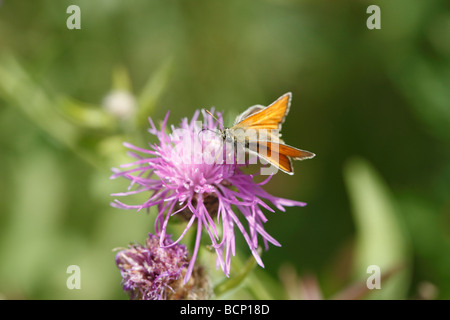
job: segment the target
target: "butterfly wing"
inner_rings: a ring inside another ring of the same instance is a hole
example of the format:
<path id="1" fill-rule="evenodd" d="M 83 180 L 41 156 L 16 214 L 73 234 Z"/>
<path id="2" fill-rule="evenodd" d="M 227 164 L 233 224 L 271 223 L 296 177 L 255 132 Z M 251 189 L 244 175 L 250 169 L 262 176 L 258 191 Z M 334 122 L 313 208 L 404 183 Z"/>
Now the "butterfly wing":
<path id="1" fill-rule="evenodd" d="M 266 108 L 266 106 L 260 105 L 255 105 L 248 108 L 248 109 L 236 117 L 234 124 L 237 124 L 243 120 L 251 115 L 256 113 Z"/>
<path id="2" fill-rule="evenodd" d="M 252 107 L 241 115 L 237 117 L 237 121 L 231 129 L 233 130 L 240 129 L 246 130 L 249 129 L 253 129 L 257 130 L 261 129 L 272 130 L 281 130 L 281 126 L 284 121 L 287 114 L 289 110 L 291 98 L 291 92 L 285 94 L 278 99 L 266 108 L 261 108 L 261 106 L 254 106 Z"/>
<path id="3" fill-rule="evenodd" d="M 291 99 L 291 92 L 285 94 L 267 107 L 263 107 L 259 105 L 251 107 L 237 117 L 234 126 L 229 129 L 235 140 L 241 143 L 245 143 L 245 147 L 249 152 L 257 155 L 288 174 L 293 174 L 292 160 L 300 160 L 313 158 L 315 154 L 286 145 L 280 138 L 280 133 L 281 127 L 289 111 Z M 257 135 L 253 137 L 247 136 L 243 132 L 247 130 L 254 130 Z"/>
<path id="4" fill-rule="evenodd" d="M 299 149 L 283 144 L 271 141 L 255 141 L 253 142 L 249 142 L 247 147 L 249 151 L 259 156 L 278 168 L 287 173 L 292 175 L 294 173 L 291 159 L 298 160 L 311 159 L 316 155 L 308 151 L 303 150 Z"/>

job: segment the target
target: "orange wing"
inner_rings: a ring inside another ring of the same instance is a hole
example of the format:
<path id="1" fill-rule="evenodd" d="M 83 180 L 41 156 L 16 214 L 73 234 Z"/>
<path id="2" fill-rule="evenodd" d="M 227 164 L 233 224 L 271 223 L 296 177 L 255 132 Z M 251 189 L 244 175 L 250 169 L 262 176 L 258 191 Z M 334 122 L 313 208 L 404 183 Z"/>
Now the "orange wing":
<path id="1" fill-rule="evenodd" d="M 294 173 L 292 162 L 290 158 L 284 155 L 278 153 L 277 157 L 269 158 L 263 158 L 267 160 L 273 165 L 285 172 L 291 175 L 295 174 Z"/>
<path id="2" fill-rule="evenodd" d="M 250 115 L 234 125 L 231 129 L 236 129 L 241 128 L 245 130 L 248 129 L 261 129 L 274 130 L 276 129 L 281 130 L 281 126 L 284 121 L 287 114 L 289 110 L 291 98 L 291 92 L 285 94 L 278 99 L 273 103 L 267 107 Z"/>
<path id="3" fill-rule="evenodd" d="M 301 160 L 313 158 L 315 154 L 308 151 L 302 150 L 283 144 L 267 141 L 260 141 L 256 142 L 251 142 L 248 144 L 248 148 L 251 152 L 255 153 L 262 158 L 269 162 L 273 165 L 285 172 L 292 175 L 294 173 L 292 165 L 291 159 L 297 160 Z"/>

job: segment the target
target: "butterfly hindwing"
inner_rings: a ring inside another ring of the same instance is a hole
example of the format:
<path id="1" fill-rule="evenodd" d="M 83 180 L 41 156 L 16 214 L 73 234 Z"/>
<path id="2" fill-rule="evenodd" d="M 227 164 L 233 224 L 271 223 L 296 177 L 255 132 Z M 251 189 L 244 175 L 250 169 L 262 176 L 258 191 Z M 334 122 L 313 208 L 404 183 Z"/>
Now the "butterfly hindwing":
<path id="1" fill-rule="evenodd" d="M 246 144 L 249 151 L 259 156 L 285 172 L 293 175 L 292 159 L 297 160 L 301 160 L 313 158 L 316 155 L 311 152 L 299 149 L 283 144 L 271 141 L 253 141 Z"/>

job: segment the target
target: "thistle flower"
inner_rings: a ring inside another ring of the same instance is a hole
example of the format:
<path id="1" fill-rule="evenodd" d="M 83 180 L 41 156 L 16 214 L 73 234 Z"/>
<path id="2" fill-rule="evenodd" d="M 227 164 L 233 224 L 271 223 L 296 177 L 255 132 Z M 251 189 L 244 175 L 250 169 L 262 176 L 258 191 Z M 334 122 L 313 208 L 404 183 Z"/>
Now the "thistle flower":
<path id="1" fill-rule="evenodd" d="M 178 128 L 171 126 L 172 134 L 167 134 L 166 129 L 169 114 L 168 112 L 159 131 L 151 119 L 149 132 L 157 137 L 159 141 L 157 144 L 149 144 L 150 149 L 139 148 L 127 143 L 123 144 L 132 151 L 128 154 L 138 160 L 120 166 L 124 168 L 135 167 L 122 171 L 113 168 L 114 174 L 111 178 L 124 177 L 132 181 L 127 192 L 113 194 L 113 196 L 124 196 L 142 192 L 149 192 L 149 197 L 143 204 L 129 205 L 115 199 L 112 205 L 119 208 L 140 210 L 156 206 L 158 211 L 155 223 L 155 229 L 160 238 L 160 246 L 169 247 L 178 243 L 190 228 L 197 226 L 195 244 L 191 260 L 185 278 L 185 283 L 191 275 L 200 245 L 202 230 L 206 231 L 217 254 L 217 267 L 221 267 L 226 276 L 229 276 L 231 256 L 235 254 L 235 227 L 241 232 L 258 264 L 265 267 L 257 251 L 260 236 L 267 251 L 269 243 L 280 247 L 279 242 L 266 232 L 263 225 L 267 219 L 262 209 L 275 212 L 265 201 L 270 202 L 277 210 L 285 211 L 285 206 L 305 206 L 306 203 L 276 197 L 267 193 L 261 186 L 269 182 L 271 175 L 261 183 L 255 183 L 253 175 L 243 173 L 240 168 L 246 164 L 237 164 L 233 161 L 213 161 L 221 158 L 223 148 L 222 139 L 213 133 L 208 140 L 203 135 L 222 128 L 222 116 L 219 112 L 216 119 L 203 112 L 204 124 L 197 120 L 201 112 L 196 111 L 190 122 L 185 117 Z M 185 216 L 188 220 L 186 227 L 177 240 L 169 245 L 164 243 L 167 226 L 171 216 L 178 215 Z M 243 222 L 247 224 L 248 231 Z"/>
<path id="2" fill-rule="evenodd" d="M 187 273 L 188 261 L 188 253 L 186 247 L 180 244 L 174 245 L 168 236 L 162 241 L 165 247 L 161 247 L 159 243 L 159 238 L 150 233 L 145 245 L 144 246 L 138 244 L 130 245 L 129 248 L 121 251 L 116 256 L 116 264 L 121 271 L 122 279 L 123 289 L 129 293 L 131 299 L 148 300 L 194 300 L 207 299 L 211 294 L 211 285 L 202 267 L 195 267 L 193 275 L 187 283 L 183 283 L 182 278 Z"/>

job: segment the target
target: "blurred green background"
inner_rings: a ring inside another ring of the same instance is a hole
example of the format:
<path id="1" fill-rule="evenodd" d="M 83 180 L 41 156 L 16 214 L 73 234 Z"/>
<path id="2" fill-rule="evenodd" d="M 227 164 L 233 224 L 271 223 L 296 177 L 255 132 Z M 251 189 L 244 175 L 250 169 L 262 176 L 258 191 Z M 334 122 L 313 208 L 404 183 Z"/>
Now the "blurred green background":
<path id="1" fill-rule="evenodd" d="M 24 1 L 2 0 L 0 10 L 0 297 L 6 299 L 127 299 L 120 286 L 120 274 L 115 265 L 113 249 L 135 241 L 142 243 L 153 228 L 154 215 L 110 208 L 110 193 L 123 191 L 128 181 L 110 180 L 111 168 L 128 161 L 123 140 L 142 147 L 153 138 L 146 132 L 148 115 L 159 122 L 170 109 L 169 123 L 177 125 L 182 117 L 191 117 L 196 109 L 217 107 L 229 126 L 236 115 L 255 103 L 267 105 L 289 90 L 294 94 L 290 114 L 282 129 L 286 143 L 317 153 L 316 159 L 295 163 L 295 175 L 277 174 L 265 188 L 272 194 L 309 203 L 306 208 L 288 208 L 287 213 L 268 213 L 267 229 L 283 246 L 263 253 L 266 269 L 256 268 L 254 276 L 226 298 L 258 298 L 250 288 L 268 284 L 271 298 L 286 299 L 319 286 L 322 296 L 329 299 L 353 283 L 366 284 L 368 265 L 379 265 L 383 276 L 393 271 L 393 276 L 382 280 L 382 288 L 364 298 L 399 299 L 450 299 L 450 8 L 448 0 L 349 1 L 251 0 L 150 1 L 138 0 L 56 1 L 46 0 Z M 128 106 L 135 104 L 138 110 L 128 118 L 113 112 L 104 98 L 114 92 L 126 92 Z M 73 3 L 81 8 L 81 30 L 68 30 L 66 8 Z M 381 8 L 381 30 L 368 30 L 366 8 L 373 3 Z M 81 268 L 81 290 L 68 290 L 66 267 L 74 264 Z M 243 262 L 250 254 L 244 244 L 240 253 Z"/>

